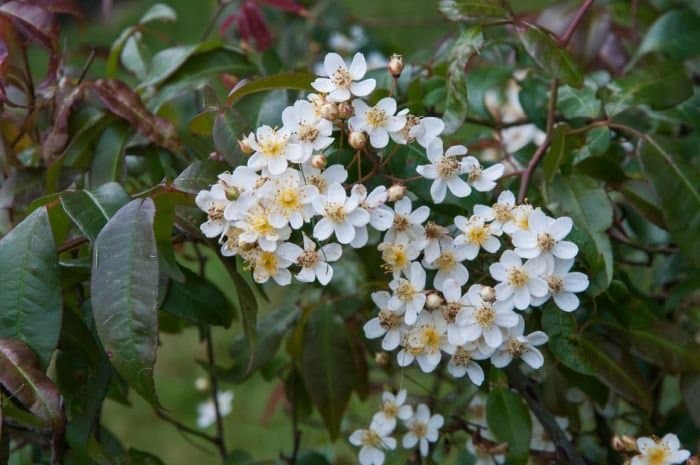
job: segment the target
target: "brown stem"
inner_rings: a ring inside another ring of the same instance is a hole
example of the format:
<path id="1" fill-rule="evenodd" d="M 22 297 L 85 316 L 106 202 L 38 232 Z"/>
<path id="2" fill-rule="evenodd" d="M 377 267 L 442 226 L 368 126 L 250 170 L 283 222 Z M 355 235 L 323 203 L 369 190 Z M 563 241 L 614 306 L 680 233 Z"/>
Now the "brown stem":
<path id="1" fill-rule="evenodd" d="M 593 0 L 585 0 L 579 8 L 574 16 L 574 17 L 564 33 L 559 39 L 559 43 L 564 47 L 566 47 L 571 39 L 576 29 L 587 12 L 593 4 Z"/>
<path id="2" fill-rule="evenodd" d="M 558 91 L 558 82 L 555 78 L 550 85 L 550 96 L 548 109 L 546 133 L 545 140 L 537 149 L 522 175 L 518 198 L 518 203 L 523 203 L 532 174 L 539 163 L 544 156 L 548 147 L 551 142 L 554 124 Z"/>

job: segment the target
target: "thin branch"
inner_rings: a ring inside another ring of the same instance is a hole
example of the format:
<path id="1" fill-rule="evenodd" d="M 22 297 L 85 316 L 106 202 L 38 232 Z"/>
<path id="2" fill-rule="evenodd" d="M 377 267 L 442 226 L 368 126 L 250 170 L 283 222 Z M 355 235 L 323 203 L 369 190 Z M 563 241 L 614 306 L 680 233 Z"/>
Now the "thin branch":
<path id="1" fill-rule="evenodd" d="M 559 42 L 563 47 L 566 47 L 571 39 L 576 29 L 587 12 L 593 4 L 593 0 L 585 0 L 579 8 L 573 18 L 571 22 L 562 36 L 560 37 Z"/>
<path id="2" fill-rule="evenodd" d="M 156 408 L 154 411 L 157 416 L 161 419 L 171 424 L 176 427 L 179 431 L 198 437 L 216 445 L 217 443 L 217 438 L 205 433 L 190 427 L 171 417 L 166 414 L 161 410 Z"/>
<path id="3" fill-rule="evenodd" d="M 223 419 L 218 399 L 219 395 L 218 384 L 218 380 L 215 371 L 210 369 L 210 379 L 211 393 L 215 412 L 216 422 L 216 429 L 217 433 L 216 438 L 216 443 L 223 462 L 225 463 L 228 454 L 226 449 L 224 432 Z M 210 328 L 207 328 L 205 337 L 206 343 L 207 357 L 209 365 L 213 367 L 215 363 L 212 337 Z"/>

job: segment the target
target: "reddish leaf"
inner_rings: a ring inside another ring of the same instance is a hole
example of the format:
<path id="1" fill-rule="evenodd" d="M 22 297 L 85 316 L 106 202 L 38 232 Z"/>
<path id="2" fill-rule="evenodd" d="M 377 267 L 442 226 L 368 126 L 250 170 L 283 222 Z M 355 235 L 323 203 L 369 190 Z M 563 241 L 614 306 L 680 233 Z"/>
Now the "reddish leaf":
<path id="1" fill-rule="evenodd" d="M 181 147 L 175 126 L 168 120 L 155 115 L 146 108 L 141 99 L 129 86 L 118 80 L 108 80 L 100 79 L 90 84 L 90 87 L 111 112 L 127 121 L 140 133 L 156 144 L 172 152 L 181 152 Z"/>
<path id="2" fill-rule="evenodd" d="M 58 33 L 58 27 L 54 15 L 49 11 L 40 7 L 27 3 L 12 0 L 0 5 L 0 14 L 12 19 L 17 28 L 41 43 L 48 48 L 52 50 L 56 49 Z"/>
<path id="3" fill-rule="evenodd" d="M 224 34 L 232 24 L 241 40 L 254 46 L 256 50 L 263 51 L 270 47 L 273 41 L 272 35 L 259 6 L 250 0 L 247 0 L 243 5 L 238 12 L 225 19 L 221 27 L 221 33 Z"/>
<path id="4" fill-rule="evenodd" d="M 25 0 L 25 3 L 28 3 L 46 10 L 52 13 L 67 14 L 80 17 L 83 16 L 81 9 L 77 6 L 75 2 L 71 0 Z"/>
<path id="5" fill-rule="evenodd" d="M 49 132 L 41 145 L 42 156 L 46 165 L 50 165 L 63 151 L 67 145 L 69 140 L 69 118 L 75 103 L 82 98 L 84 88 L 81 86 L 75 87 L 61 86 L 56 93 L 55 100 L 55 107 L 53 124 Z"/>
<path id="6" fill-rule="evenodd" d="M 12 397 L 16 399 L 36 416 L 51 426 L 56 432 L 64 430 L 65 418 L 62 410 L 60 393 L 55 385 L 41 369 L 36 354 L 26 345 L 22 341 L 7 339 L 0 339 L 0 383 Z"/>

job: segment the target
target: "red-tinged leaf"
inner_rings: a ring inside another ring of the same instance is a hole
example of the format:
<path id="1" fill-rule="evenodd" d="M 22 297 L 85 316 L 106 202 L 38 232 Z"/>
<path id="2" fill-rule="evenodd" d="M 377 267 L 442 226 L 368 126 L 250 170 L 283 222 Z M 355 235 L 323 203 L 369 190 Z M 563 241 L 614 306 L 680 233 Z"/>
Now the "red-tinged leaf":
<path id="1" fill-rule="evenodd" d="M 68 14 L 81 17 L 83 13 L 76 3 L 71 0 L 25 0 L 25 3 L 30 3 L 35 6 L 37 6 L 52 13 L 57 13 Z"/>
<path id="2" fill-rule="evenodd" d="M 176 153 L 181 151 L 181 145 L 177 133 L 176 127 L 168 120 L 155 115 L 146 108 L 141 99 L 130 87 L 121 81 L 99 79 L 89 86 L 111 112 L 129 122 L 137 131 L 157 145 Z"/>
<path id="3" fill-rule="evenodd" d="M 62 431 L 65 423 L 65 417 L 61 407 L 60 393 L 55 385 L 46 375 L 40 367 L 36 354 L 26 345 L 20 341 L 9 339 L 0 339 L 0 383 L 11 396 L 17 400 L 37 417 L 49 425 L 56 431 Z"/>
<path id="4" fill-rule="evenodd" d="M 23 2 L 11 0 L 0 5 L 0 14 L 12 19 L 15 25 L 21 30 L 50 49 L 55 49 L 58 37 L 58 27 L 54 15 L 49 11 L 38 6 Z"/>
<path id="5" fill-rule="evenodd" d="M 41 145 L 42 155 L 44 161 L 47 166 L 54 162 L 57 157 L 63 152 L 69 141 L 69 125 L 70 115 L 76 102 L 82 98 L 84 89 L 81 85 L 77 87 L 59 87 L 55 99 L 56 110 L 54 112 L 54 118 L 52 127 Z"/>

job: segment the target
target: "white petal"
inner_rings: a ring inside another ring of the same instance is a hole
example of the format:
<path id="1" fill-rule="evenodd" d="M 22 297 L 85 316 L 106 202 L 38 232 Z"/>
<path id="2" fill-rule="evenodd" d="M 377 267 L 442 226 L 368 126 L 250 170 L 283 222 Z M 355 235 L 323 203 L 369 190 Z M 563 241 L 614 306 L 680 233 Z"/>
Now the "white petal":
<path id="1" fill-rule="evenodd" d="M 567 292 L 561 292 L 554 295 L 553 299 L 556 305 L 562 310 L 567 312 L 571 312 L 575 310 L 579 307 L 579 301 L 578 297 L 574 294 Z"/>
<path id="2" fill-rule="evenodd" d="M 462 179 L 456 176 L 451 178 L 447 179 L 447 185 L 452 193 L 455 197 L 462 198 L 468 196 L 471 192 L 471 186 Z"/>
<path id="3" fill-rule="evenodd" d="M 328 93 L 334 90 L 335 87 L 329 78 L 316 78 L 310 85 L 316 90 L 323 93 Z"/>
<path id="4" fill-rule="evenodd" d="M 575 257 L 578 253 L 578 249 L 577 245 L 572 242 L 568 241 L 561 241 L 556 244 L 552 250 L 553 255 L 561 259 L 571 259 Z"/>
<path id="5" fill-rule="evenodd" d="M 368 95 L 375 89 L 376 85 L 376 80 L 372 78 L 357 82 L 351 83 L 350 90 L 352 94 L 359 97 L 363 97 Z"/>
<path id="6" fill-rule="evenodd" d="M 367 67 L 364 55 L 358 52 L 354 56 L 351 64 L 349 70 L 349 72 L 353 80 L 358 80 L 362 78 L 365 74 L 367 70 Z"/>

